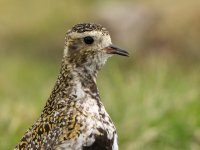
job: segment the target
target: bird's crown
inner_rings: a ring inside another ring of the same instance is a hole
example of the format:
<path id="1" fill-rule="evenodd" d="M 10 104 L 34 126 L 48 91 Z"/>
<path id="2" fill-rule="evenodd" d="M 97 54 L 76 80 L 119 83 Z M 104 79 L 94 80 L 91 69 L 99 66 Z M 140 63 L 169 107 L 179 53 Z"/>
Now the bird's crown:
<path id="1" fill-rule="evenodd" d="M 71 32 L 75 32 L 80 33 L 92 31 L 100 31 L 104 34 L 108 35 L 109 33 L 107 29 L 106 28 L 99 24 L 91 23 L 82 23 L 78 24 L 75 24 L 77 25 L 73 26 L 71 30 L 68 31 Z"/>

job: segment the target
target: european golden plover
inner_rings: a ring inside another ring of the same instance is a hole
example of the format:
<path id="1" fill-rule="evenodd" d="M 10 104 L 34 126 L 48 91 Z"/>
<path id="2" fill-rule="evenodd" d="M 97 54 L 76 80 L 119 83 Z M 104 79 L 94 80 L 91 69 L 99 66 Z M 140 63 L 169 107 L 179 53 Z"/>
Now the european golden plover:
<path id="1" fill-rule="evenodd" d="M 105 63 L 108 58 L 114 54 L 125 56 L 130 55 L 126 51 L 118 48 L 113 45 L 108 31 L 102 25 L 91 23 L 84 23 L 76 25 L 66 33 L 65 41 L 64 54 L 62 61 L 61 68 L 58 78 L 51 94 L 44 108 L 40 117 L 26 133 L 22 138 L 20 142 L 14 149 L 26 150 L 28 149 L 61 150 L 118 150 L 116 129 L 110 117 L 106 111 L 101 101 L 96 84 L 97 73 Z"/>

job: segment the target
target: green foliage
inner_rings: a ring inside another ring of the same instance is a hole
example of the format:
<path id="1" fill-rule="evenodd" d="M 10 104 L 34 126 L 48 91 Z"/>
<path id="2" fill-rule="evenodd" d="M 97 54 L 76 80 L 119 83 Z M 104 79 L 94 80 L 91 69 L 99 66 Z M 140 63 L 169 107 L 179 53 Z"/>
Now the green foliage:
<path id="1" fill-rule="evenodd" d="M 119 138 L 119 144 L 121 149 L 167 149 L 199 149 L 200 131 L 199 133 L 200 119 L 198 116 L 200 112 L 199 105 L 200 96 L 199 91 L 200 87 L 199 68 L 194 66 L 186 68 L 174 63 L 169 56 L 162 56 L 158 59 L 153 56 L 144 62 L 135 61 L 133 65 L 129 59 L 119 58 L 112 58 L 115 60 L 110 60 L 99 75 L 98 80 L 98 84 L 102 99 L 106 107 L 117 127 Z M 0 73 L 2 72 L 0 76 L 1 87 L 0 88 L 1 103 L 0 107 L 1 111 L 0 113 L 1 123 L 0 127 L 1 141 L 0 145 L 1 149 L 12 149 L 19 140 L 28 127 L 38 118 L 41 111 L 56 79 L 59 63 L 55 62 L 37 61 L 37 59 L 25 58 L 19 56 L 9 57 L 1 57 Z M 125 67 L 130 64 L 132 66 L 130 70 L 127 70 L 118 65 L 122 63 Z"/>
<path id="2" fill-rule="evenodd" d="M 194 0 L 188 1 L 184 0 L 180 2 L 167 0 L 161 1 L 156 0 L 146 1 L 142 0 L 134 2 L 127 0 L 131 4 L 147 7 L 159 14 L 159 20 L 151 29 L 151 31 L 145 31 L 145 37 L 141 41 L 140 49 L 133 53 L 130 48 L 131 56 L 127 59 L 118 57 L 112 58 L 99 74 L 98 81 L 98 85 L 102 100 L 117 127 L 120 150 L 153 150 L 157 149 L 168 150 L 196 150 L 200 149 L 200 93 L 199 40 L 199 29 L 200 25 L 199 16 L 199 1 Z M 105 1 L 46 1 L 28 1 L 0 0 L 0 97 L 0 149 L 7 150 L 12 149 L 17 144 L 24 133 L 34 122 L 39 116 L 52 89 L 58 73 L 64 40 L 64 34 L 71 25 L 79 22 L 96 21 L 95 12 L 99 10 L 99 5 L 104 6 L 109 3 Z M 113 0 L 111 4 L 116 3 L 123 5 L 125 2 Z M 132 49 L 136 50 L 134 46 L 130 44 Z M 115 35 L 119 36 L 116 32 Z"/>

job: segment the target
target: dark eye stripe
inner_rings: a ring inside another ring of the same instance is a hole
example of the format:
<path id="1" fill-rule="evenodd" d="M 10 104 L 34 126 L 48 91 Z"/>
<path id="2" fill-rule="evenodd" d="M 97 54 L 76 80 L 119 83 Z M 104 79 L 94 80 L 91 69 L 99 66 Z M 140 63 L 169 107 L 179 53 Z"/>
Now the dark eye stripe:
<path id="1" fill-rule="evenodd" d="M 91 36 L 88 36 L 84 37 L 84 42 L 87 44 L 91 44 L 95 41 L 94 40 Z"/>

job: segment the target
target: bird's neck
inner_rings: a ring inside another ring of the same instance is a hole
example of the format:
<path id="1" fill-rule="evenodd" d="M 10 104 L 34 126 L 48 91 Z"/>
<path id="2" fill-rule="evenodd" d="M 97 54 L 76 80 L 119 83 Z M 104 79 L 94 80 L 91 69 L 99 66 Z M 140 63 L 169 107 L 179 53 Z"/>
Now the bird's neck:
<path id="1" fill-rule="evenodd" d="M 84 84 L 92 84 L 96 85 L 96 80 L 97 74 L 99 70 L 99 68 L 95 65 L 79 65 L 72 63 L 71 63 L 64 58 L 62 61 L 60 73 L 57 80 L 56 85 L 60 85 L 60 83 L 62 83 L 68 86 L 72 86 L 75 85 L 75 86 L 80 83 L 84 86 Z M 88 86 L 87 88 L 89 88 Z"/>
<path id="2" fill-rule="evenodd" d="M 71 101 L 84 100 L 84 97 L 89 94 L 93 97 L 95 96 L 98 101 L 99 99 L 99 95 L 98 90 L 96 84 L 96 80 L 97 72 L 91 72 L 90 68 L 85 67 L 81 68 L 71 64 L 63 60 L 62 63 L 60 72 L 57 80 L 53 90 L 48 100 L 44 109 L 43 113 L 47 113 L 49 108 L 57 109 L 56 106 L 59 103 L 64 103 L 68 101 Z"/>

